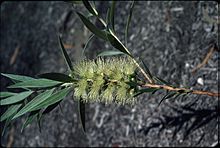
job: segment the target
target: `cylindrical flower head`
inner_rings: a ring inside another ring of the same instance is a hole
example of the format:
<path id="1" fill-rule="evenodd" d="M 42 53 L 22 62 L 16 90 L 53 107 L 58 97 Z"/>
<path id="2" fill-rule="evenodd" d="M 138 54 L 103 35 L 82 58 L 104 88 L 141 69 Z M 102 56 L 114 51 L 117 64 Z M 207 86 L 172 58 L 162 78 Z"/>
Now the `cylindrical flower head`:
<path id="1" fill-rule="evenodd" d="M 128 58 L 123 57 L 119 58 L 110 58 L 106 59 L 100 58 L 93 60 L 85 60 L 78 62 L 74 64 L 74 69 L 72 72 L 72 76 L 74 80 L 74 95 L 76 99 L 82 98 L 86 102 L 93 102 L 95 101 L 109 103 L 115 102 L 121 104 L 130 103 L 134 103 L 133 94 L 135 90 L 133 86 L 130 86 L 128 82 L 136 82 L 135 75 L 135 71 L 137 68 L 135 64 L 131 58 L 127 57 Z"/>

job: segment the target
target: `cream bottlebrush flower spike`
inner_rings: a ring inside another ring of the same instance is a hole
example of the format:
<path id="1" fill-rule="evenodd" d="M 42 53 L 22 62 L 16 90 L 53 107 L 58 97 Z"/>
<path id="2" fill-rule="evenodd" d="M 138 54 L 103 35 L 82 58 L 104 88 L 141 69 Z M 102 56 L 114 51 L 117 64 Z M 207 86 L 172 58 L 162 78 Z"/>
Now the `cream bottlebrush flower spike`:
<path id="1" fill-rule="evenodd" d="M 137 68 L 135 64 L 131 58 L 127 57 L 128 58 L 122 57 L 118 58 L 114 58 L 107 58 L 109 59 L 98 58 L 94 60 L 85 60 L 78 62 L 73 65 L 74 69 L 72 72 L 72 76 L 75 81 L 74 84 L 74 96 L 78 99 L 82 98 L 86 102 L 103 102 L 108 103 L 115 102 L 121 104 L 129 103 L 130 104 L 134 103 L 133 93 L 134 95 L 136 88 L 131 86 L 126 82 L 136 82 L 136 78 L 135 71 Z"/>

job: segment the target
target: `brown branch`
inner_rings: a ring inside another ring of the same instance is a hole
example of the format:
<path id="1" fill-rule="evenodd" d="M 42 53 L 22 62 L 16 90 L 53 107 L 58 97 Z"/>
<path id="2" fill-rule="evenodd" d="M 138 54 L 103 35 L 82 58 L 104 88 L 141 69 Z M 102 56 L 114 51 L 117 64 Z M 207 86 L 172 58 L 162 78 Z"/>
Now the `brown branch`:
<path id="1" fill-rule="evenodd" d="M 74 45 L 68 44 L 64 44 L 64 48 L 69 49 L 75 48 L 74 47 Z"/>
<path id="2" fill-rule="evenodd" d="M 9 140 L 6 147 L 8 148 L 13 146 L 12 145 L 14 141 L 14 127 L 12 127 L 9 134 Z"/>
<path id="3" fill-rule="evenodd" d="M 205 95 L 211 96 L 218 97 L 220 96 L 220 93 L 218 93 L 210 92 L 206 91 L 192 90 L 184 88 L 176 88 L 169 86 L 164 85 L 150 84 L 145 84 L 141 86 L 143 87 L 158 88 L 159 88 L 171 91 L 177 91 L 181 92 L 182 91 L 192 93 L 192 94 Z"/>
<path id="4" fill-rule="evenodd" d="M 10 60 L 10 65 L 14 64 L 14 63 L 16 60 L 17 56 L 19 52 L 20 47 L 18 46 L 17 45 L 16 49 L 15 49 L 13 54 Z"/>
<path id="5" fill-rule="evenodd" d="M 211 57 L 211 56 L 213 53 L 215 49 L 215 46 L 212 46 L 206 56 L 202 62 L 203 63 L 198 64 L 192 71 L 193 74 L 200 68 L 208 63 L 208 61 Z"/>

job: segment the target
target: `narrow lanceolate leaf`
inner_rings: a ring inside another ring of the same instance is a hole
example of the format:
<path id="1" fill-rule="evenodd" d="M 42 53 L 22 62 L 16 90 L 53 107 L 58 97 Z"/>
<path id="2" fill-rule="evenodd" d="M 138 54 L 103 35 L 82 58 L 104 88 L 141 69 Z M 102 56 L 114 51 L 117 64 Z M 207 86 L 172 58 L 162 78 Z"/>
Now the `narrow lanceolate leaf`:
<path id="1" fill-rule="evenodd" d="M 2 131 L 2 137 L 4 135 L 5 131 L 10 123 L 11 123 L 11 118 L 12 120 L 13 115 L 9 117 L 8 117 L 5 123 L 4 127 Z"/>
<path id="2" fill-rule="evenodd" d="M 115 51 L 112 50 L 108 51 L 104 51 L 98 54 L 98 56 L 111 56 L 120 55 L 124 54 L 124 53 L 120 51 Z"/>
<path id="3" fill-rule="evenodd" d="M 86 42 L 82 52 L 82 57 L 86 57 L 85 54 L 86 49 L 88 45 L 92 39 L 95 35 L 93 34 L 91 35 L 90 36 Z"/>
<path id="4" fill-rule="evenodd" d="M 11 123 L 13 116 L 17 113 L 15 112 L 7 118 L 3 129 L 2 132 L 2 137 L 4 135 L 5 131 L 10 123 Z"/>
<path id="5" fill-rule="evenodd" d="M 9 88 L 24 88 L 22 87 L 29 88 L 46 88 L 54 86 L 60 85 L 63 83 L 61 82 L 52 80 L 41 78 L 42 79 L 38 79 L 26 81 L 17 83 L 8 87 Z"/>
<path id="6" fill-rule="evenodd" d="M 114 19 L 115 5 L 116 1 L 112 1 L 112 3 L 110 9 L 110 22 L 108 23 L 111 23 L 111 28 L 113 31 L 114 32 L 115 32 L 114 23 Z"/>
<path id="7" fill-rule="evenodd" d="M 162 90 L 160 88 L 155 90 L 151 93 L 154 94 L 159 90 Z"/>
<path id="8" fill-rule="evenodd" d="M 108 41 L 108 39 L 107 39 L 105 31 L 99 29 L 92 23 L 83 15 L 81 13 L 77 12 L 78 15 L 84 24 L 92 33 L 101 38 L 104 40 Z"/>
<path id="9" fill-rule="evenodd" d="M 107 11 L 106 20 L 107 28 L 111 28 L 112 30 L 111 23 L 110 10 L 110 9 L 109 7 Z"/>
<path id="10" fill-rule="evenodd" d="M 17 94 L 18 93 L 6 92 L 0 92 L 0 98 L 3 98 L 13 96 Z"/>
<path id="11" fill-rule="evenodd" d="M 131 82 L 124 82 L 127 84 L 131 87 L 134 88 L 138 86 L 139 86 L 139 84 L 135 82 L 129 81 Z"/>
<path id="12" fill-rule="evenodd" d="M 130 6 L 130 10 L 129 14 L 126 25 L 125 34 L 125 44 L 127 47 L 127 43 L 128 31 L 131 19 L 134 6 L 134 2 L 133 0 Z"/>
<path id="13" fill-rule="evenodd" d="M 8 118 L 9 117 L 16 113 L 21 106 L 23 104 L 17 104 L 10 106 L 6 111 L 1 117 L 1 121 L 0 119 L 1 122 Z"/>
<path id="14" fill-rule="evenodd" d="M 34 111 L 33 108 L 34 108 L 44 101 L 49 97 L 51 96 L 54 90 L 55 89 L 50 89 L 52 90 L 48 90 L 38 95 L 24 106 L 13 118 L 14 119 L 28 112 L 33 111 Z"/>
<path id="15" fill-rule="evenodd" d="M 115 32 L 114 27 L 114 13 L 115 5 L 115 1 L 112 1 L 111 7 L 109 7 L 107 11 L 106 20 L 107 28 L 109 28 L 114 32 Z"/>
<path id="16" fill-rule="evenodd" d="M 141 94 L 155 91 L 156 90 L 158 89 L 156 88 L 145 88 L 147 89 L 143 89 L 139 90 L 135 95 L 134 93 L 134 97 L 136 97 L 140 95 Z"/>
<path id="17" fill-rule="evenodd" d="M 17 95 L 9 97 L 5 99 L 1 99 L 0 102 L 1 105 L 6 105 L 15 103 L 23 100 L 29 96 L 34 92 L 32 91 L 24 91 L 26 92 L 22 92 Z"/>
<path id="18" fill-rule="evenodd" d="M 144 66 L 145 70 L 146 74 L 147 73 L 151 80 L 153 80 L 153 77 L 150 71 L 144 61 L 141 59 L 142 62 Z"/>
<path id="19" fill-rule="evenodd" d="M 59 37 L 59 42 L 62 53 L 65 60 L 69 69 L 72 70 L 73 70 L 72 62 L 71 61 L 69 56 L 68 55 L 66 50 L 65 49 L 60 36 Z"/>
<path id="20" fill-rule="evenodd" d="M 175 92 L 171 93 L 169 93 L 164 96 L 159 103 L 158 107 L 159 105 L 160 107 L 160 105 L 163 101 L 172 97 L 177 93 Z"/>
<path id="21" fill-rule="evenodd" d="M 23 132 L 24 128 L 25 128 L 30 124 L 31 124 L 36 117 L 37 117 L 38 113 L 36 111 L 35 113 L 31 113 L 27 118 L 24 123 L 21 129 L 21 132 Z"/>
<path id="22" fill-rule="evenodd" d="M 2 75 L 9 78 L 13 80 L 19 81 L 23 81 L 34 80 L 34 78 L 27 76 L 20 75 L 8 74 L 1 73 L 1 75 Z"/>
<path id="23" fill-rule="evenodd" d="M 183 94 L 179 93 L 176 93 L 175 97 L 174 95 L 174 99 L 175 99 Z"/>
<path id="24" fill-rule="evenodd" d="M 111 30 L 108 31 L 111 33 L 106 33 L 108 39 L 112 46 L 119 50 L 120 51 L 132 57 L 132 56 L 128 50 L 120 41 L 114 34 Z"/>
<path id="25" fill-rule="evenodd" d="M 67 75 L 60 73 L 46 73 L 38 75 L 39 78 L 44 78 L 57 81 L 67 83 L 69 83 L 73 81 L 71 77 Z"/>
<path id="26" fill-rule="evenodd" d="M 53 110 L 59 105 L 62 100 L 58 102 L 49 106 L 44 110 L 42 114 L 46 114 L 51 112 Z"/>
<path id="27" fill-rule="evenodd" d="M 32 110 L 36 110 L 44 108 L 56 103 L 60 101 L 68 94 L 71 89 L 70 87 L 66 88 L 65 88 L 55 93 L 48 98 L 32 109 Z"/>
<path id="28" fill-rule="evenodd" d="M 92 5 L 88 2 L 90 1 L 84 0 L 83 1 L 83 3 L 85 7 L 86 7 L 89 12 L 96 16 L 98 15 L 98 13 L 95 8 L 96 7 Z"/>
<path id="29" fill-rule="evenodd" d="M 40 112 L 37 114 L 37 122 L 40 133 L 41 133 L 41 124 L 42 112 L 38 111 Z"/>
<path id="30" fill-rule="evenodd" d="M 78 101 L 78 105 L 79 115 L 80 119 L 83 130 L 84 134 L 86 132 L 85 127 L 85 104 L 82 100 L 82 98 Z"/>
<path id="31" fill-rule="evenodd" d="M 160 78 L 155 76 L 154 79 L 159 82 L 166 85 L 171 86 L 171 84 L 164 80 Z"/>

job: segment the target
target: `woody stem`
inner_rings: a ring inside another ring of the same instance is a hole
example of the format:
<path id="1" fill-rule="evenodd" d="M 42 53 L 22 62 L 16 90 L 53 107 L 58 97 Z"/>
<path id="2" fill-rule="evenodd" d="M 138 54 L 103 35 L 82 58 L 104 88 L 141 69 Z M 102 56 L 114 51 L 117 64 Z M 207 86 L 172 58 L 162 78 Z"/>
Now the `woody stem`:
<path id="1" fill-rule="evenodd" d="M 182 91 L 192 93 L 192 94 L 205 95 L 211 96 L 218 97 L 220 96 L 220 93 L 211 92 L 205 91 L 196 90 L 192 90 L 184 88 L 176 88 L 169 86 L 164 85 L 150 84 L 145 84 L 141 86 L 143 87 L 158 88 L 159 88 L 171 91 Z"/>

